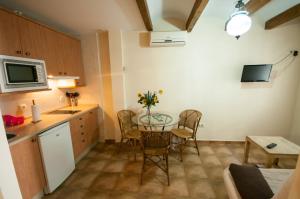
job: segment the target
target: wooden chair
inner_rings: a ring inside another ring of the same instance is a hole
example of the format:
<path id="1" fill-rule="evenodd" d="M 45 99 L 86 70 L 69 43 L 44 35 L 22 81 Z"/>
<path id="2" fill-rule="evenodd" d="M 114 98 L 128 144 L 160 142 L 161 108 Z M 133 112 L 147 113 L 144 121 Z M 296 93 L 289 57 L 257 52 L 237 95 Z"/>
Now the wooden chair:
<path id="1" fill-rule="evenodd" d="M 193 140 L 199 156 L 199 151 L 196 139 L 196 135 L 200 120 L 202 116 L 202 113 L 196 110 L 193 110 L 189 109 L 191 110 L 186 110 L 180 113 L 179 117 L 178 128 L 174 129 L 171 130 L 172 134 L 179 138 L 180 138 L 180 143 L 175 143 L 180 145 L 179 146 L 181 161 L 183 161 L 182 152 L 183 154 L 183 148 L 186 144 L 188 140 Z"/>
<path id="2" fill-rule="evenodd" d="M 120 128 L 121 134 L 121 139 L 119 148 L 120 150 L 123 143 L 123 141 L 127 141 L 131 146 L 133 150 L 134 155 L 136 161 L 136 151 L 137 141 L 140 140 L 141 133 L 140 132 L 138 129 L 138 125 L 133 122 L 132 121 L 132 116 L 133 118 L 136 114 L 133 111 L 129 110 L 122 110 L 117 113 Z"/>
<path id="3" fill-rule="evenodd" d="M 140 182 L 142 186 L 143 180 L 143 175 L 145 171 L 145 166 L 147 161 L 148 161 L 158 167 L 167 174 L 168 187 L 170 183 L 169 176 L 168 156 L 170 145 L 170 132 L 168 131 L 141 131 L 141 144 L 143 155 L 143 163 Z M 152 158 L 156 157 L 156 159 Z"/>

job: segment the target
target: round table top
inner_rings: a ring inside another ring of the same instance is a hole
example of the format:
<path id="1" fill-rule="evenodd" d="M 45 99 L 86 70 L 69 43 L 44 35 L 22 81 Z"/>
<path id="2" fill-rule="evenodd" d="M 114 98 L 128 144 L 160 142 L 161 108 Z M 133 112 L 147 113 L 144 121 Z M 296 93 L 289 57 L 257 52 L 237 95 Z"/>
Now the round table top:
<path id="1" fill-rule="evenodd" d="M 147 127 L 162 127 L 171 126 L 177 123 L 178 122 L 172 114 L 162 113 L 156 112 L 158 113 L 152 113 L 149 115 L 145 114 L 138 115 L 135 117 L 134 118 L 134 122 L 140 125 Z"/>

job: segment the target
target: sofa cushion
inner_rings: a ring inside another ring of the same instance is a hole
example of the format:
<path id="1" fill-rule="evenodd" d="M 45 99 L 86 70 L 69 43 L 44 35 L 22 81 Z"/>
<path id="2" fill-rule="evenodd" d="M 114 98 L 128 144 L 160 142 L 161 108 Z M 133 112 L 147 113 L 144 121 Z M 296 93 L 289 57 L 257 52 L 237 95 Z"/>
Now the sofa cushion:
<path id="1" fill-rule="evenodd" d="M 274 194 L 258 168 L 253 166 L 244 166 L 233 164 L 229 165 L 229 170 L 233 179 L 237 189 L 242 199 L 268 199 L 272 198 Z"/>

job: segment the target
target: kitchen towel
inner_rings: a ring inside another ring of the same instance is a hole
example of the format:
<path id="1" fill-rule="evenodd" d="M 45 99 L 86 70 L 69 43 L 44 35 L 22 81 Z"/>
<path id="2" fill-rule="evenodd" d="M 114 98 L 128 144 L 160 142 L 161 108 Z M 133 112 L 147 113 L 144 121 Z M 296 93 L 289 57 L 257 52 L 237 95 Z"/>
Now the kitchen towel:
<path id="1" fill-rule="evenodd" d="M 32 121 L 33 123 L 37 122 L 41 120 L 40 109 L 40 107 L 39 106 L 35 104 L 36 105 L 32 105 L 31 107 L 32 113 Z"/>

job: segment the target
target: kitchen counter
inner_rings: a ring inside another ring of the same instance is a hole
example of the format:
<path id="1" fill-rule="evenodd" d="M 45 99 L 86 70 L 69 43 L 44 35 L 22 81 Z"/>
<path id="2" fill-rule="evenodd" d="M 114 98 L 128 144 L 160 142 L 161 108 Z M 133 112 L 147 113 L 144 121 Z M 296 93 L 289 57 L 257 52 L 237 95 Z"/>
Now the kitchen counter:
<path id="1" fill-rule="evenodd" d="M 31 122 L 31 117 L 26 119 L 25 120 L 24 124 L 12 127 L 6 128 L 6 132 L 16 134 L 16 136 L 15 137 L 8 140 L 9 145 L 11 146 L 24 140 L 28 139 L 37 135 L 41 133 L 58 125 L 68 121 L 89 111 L 95 109 L 99 107 L 97 104 L 89 104 L 85 105 L 81 105 L 71 108 L 73 107 L 65 107 L 57 110 L 79 110 L 81 111 L 74 114 L 48 114 L 51 112 L 42 113 L 41 116 L 41 121 L 34 123 Z"/>

